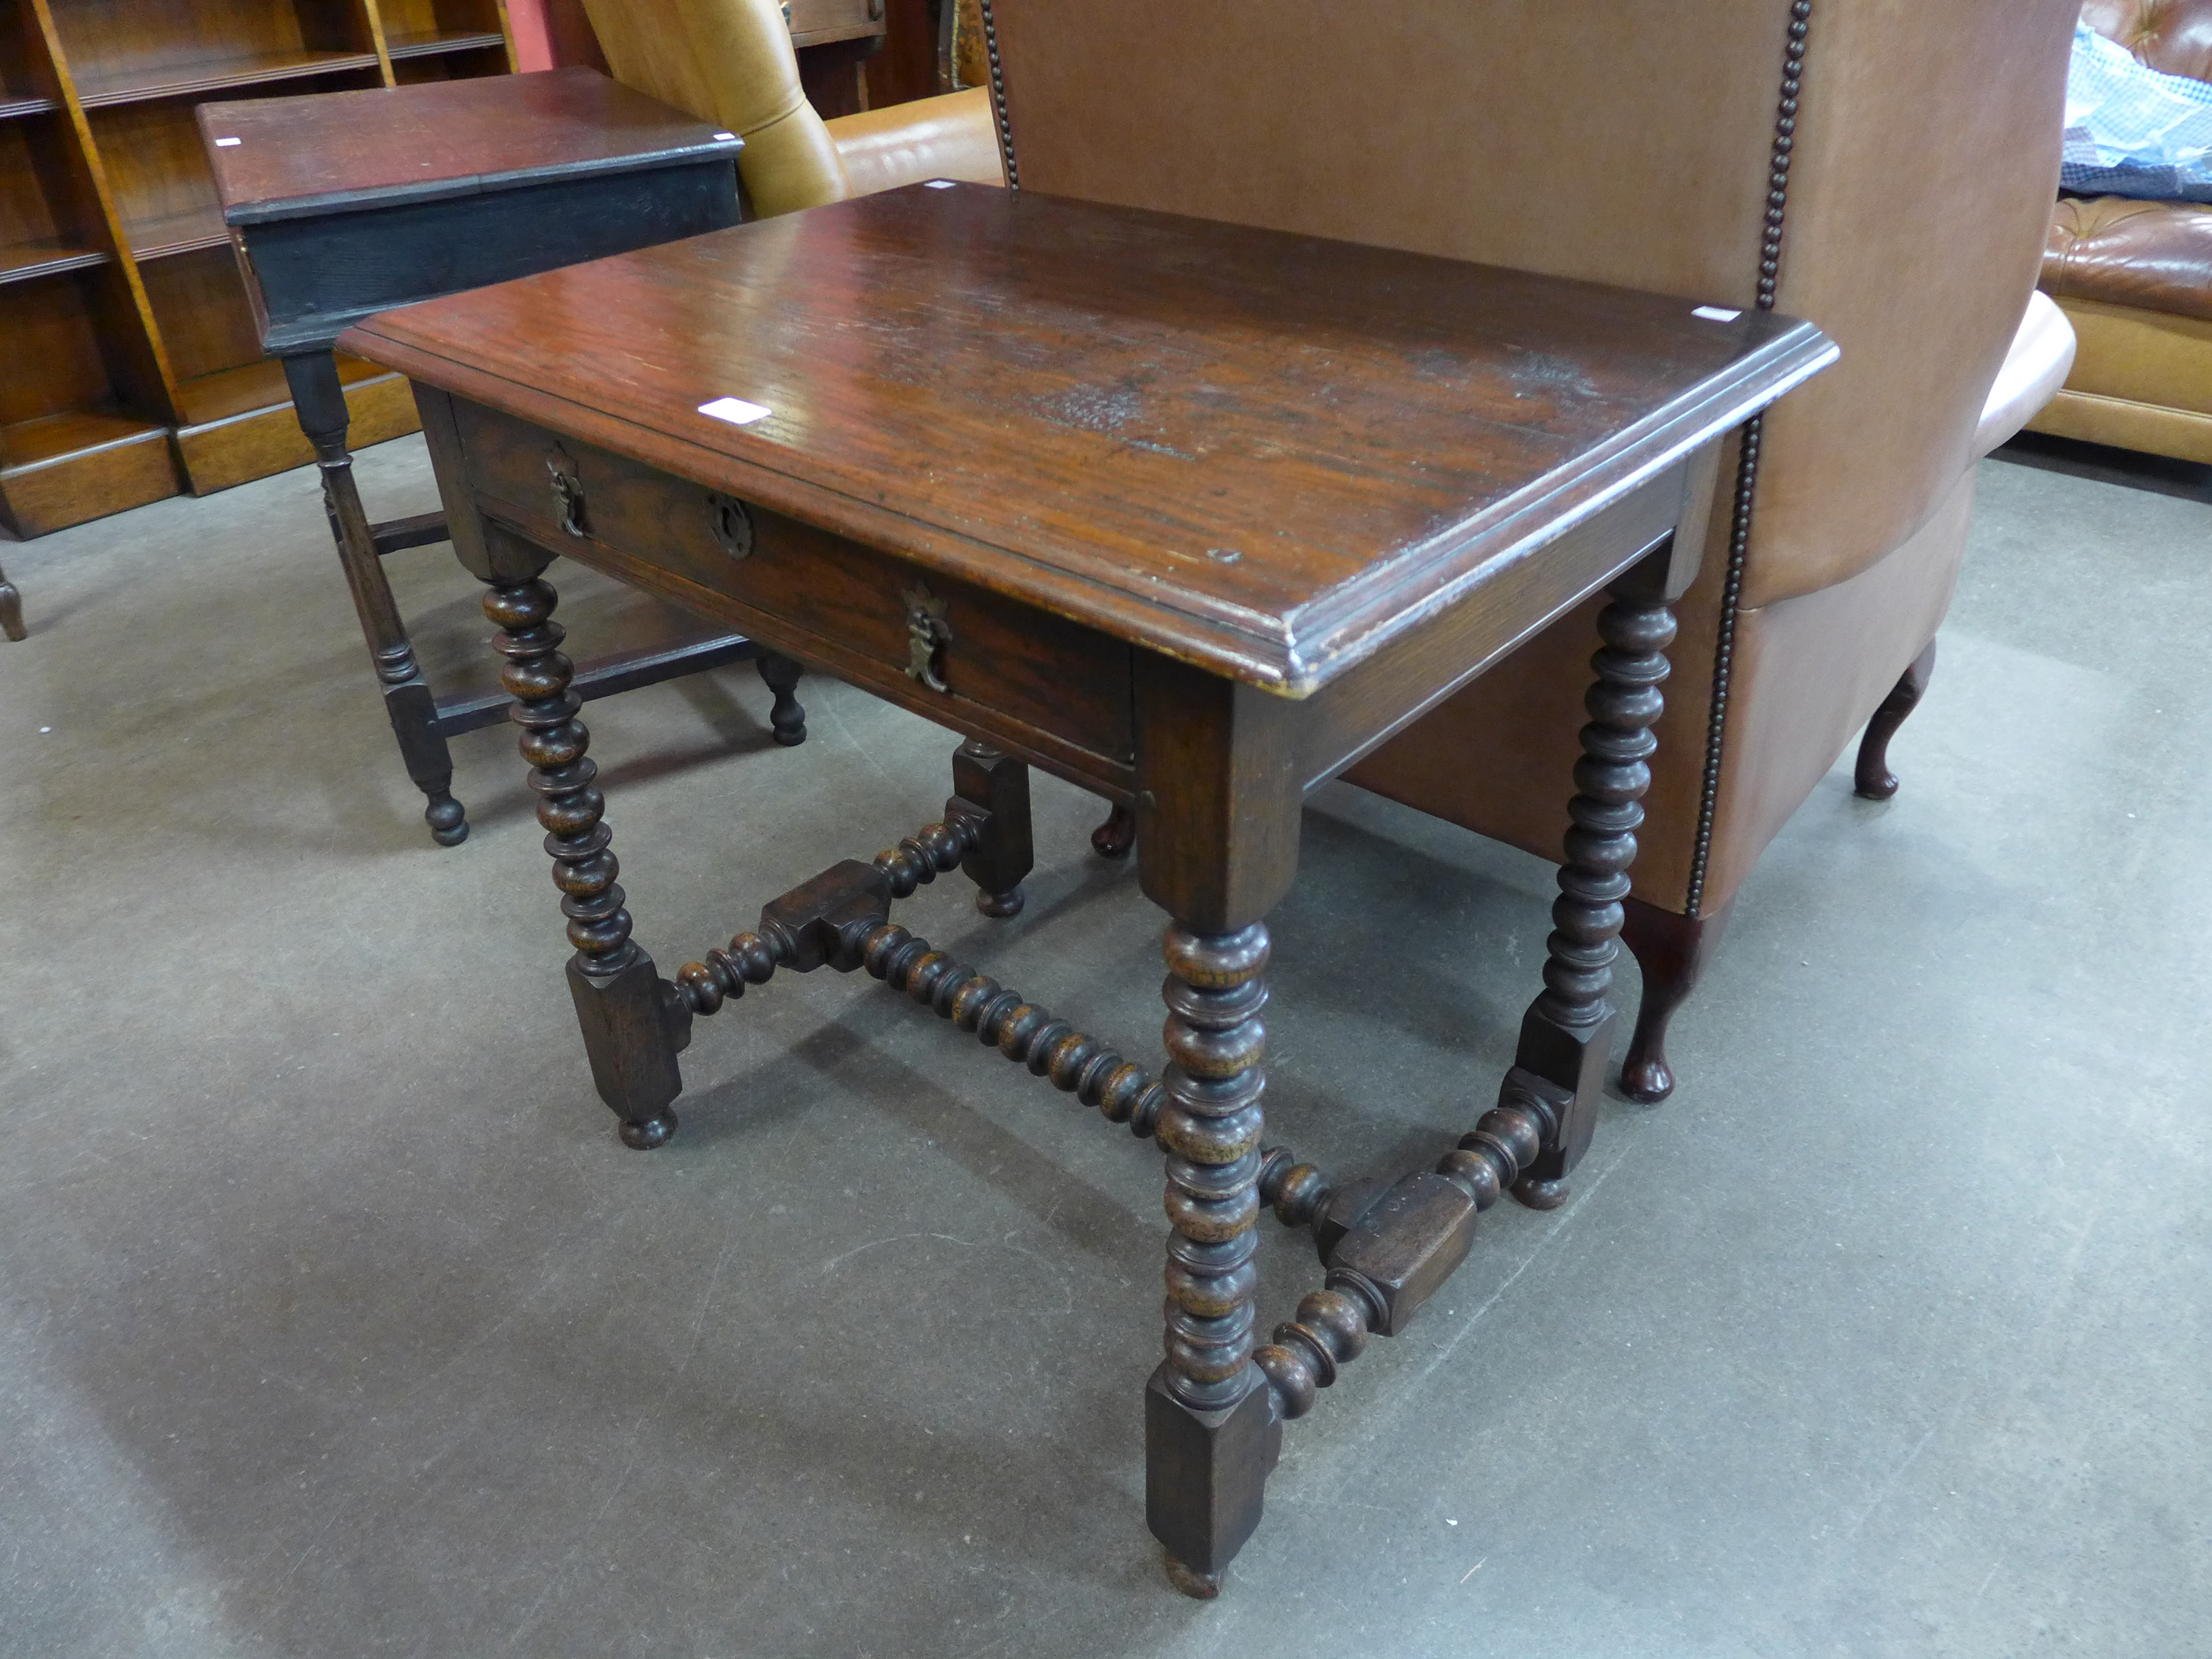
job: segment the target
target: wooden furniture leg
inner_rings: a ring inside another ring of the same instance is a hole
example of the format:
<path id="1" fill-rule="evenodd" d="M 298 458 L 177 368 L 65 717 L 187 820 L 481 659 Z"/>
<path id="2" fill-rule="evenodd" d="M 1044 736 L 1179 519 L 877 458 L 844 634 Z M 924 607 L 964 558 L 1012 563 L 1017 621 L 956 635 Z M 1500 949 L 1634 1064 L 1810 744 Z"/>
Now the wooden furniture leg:
<path id="1" fill-rule="evenodd" d="M 1930 680 L 1936 657 L 1936 644 L 1933 640 L 1907 669 L 1869 721 L 1857 757 L 1855 770 L 1855 793 L 1863 799 L 1881 800 L 1893 798 L 1899 786 L 1899 780 L 1888 769 L 1887 748 L 1892 738 L 1920 702 Z"/>
<path id="2" fill-rule="evenodd" d="M 1542 1152 L 1516 1181 L 1512 1194 L 1529 1207 L 1549 1209 L 1565 1201 L 1567 1174 L 1587 1150 L 1595 1124 L 1615 1014 L 1607 999 L 1637 843 L 1656 741 L 1652 729 L 1664 705 L 1660 688 L 1669 670 L 1665 651 L 1675 634 L 1675 618 L 1663 592 L 1664 555 L 1614 584 L 1597 625 L 1604 646 L 1591 659 L 1596 678 L 1584 699 L 1591 720 L 1581 729 L 1583 755 L 1575 769 L 1576 784 L 1543 975 L 1546 988 L 1525 1014 L 1515 1060 L 1500 1097 L 1539 1098 L 1554 1119 Z"/>
<path id="3" fill-rule="evenodd" d="M 797 746 L 804 742 L 806 735 L 805 710 L 794 694 L 804 672 L 801 665 L 791 658 L 763 650 L 757 659 L 757 670 L 774 698 L 769 719 L 774 741 L 782 747 Z"/>
<path id="4" fill-rule="evenodd" d="M 1253 1266 L 1262 1156 L 1267 914 L 1296 878 L 1304 781 L 1297 762 L 1300 705 L 1151 655 L 1139 655 L 1135 679 L 1139 879 L 1144 891 L 1173 919 L 1164 935 L 1166 1096 L 1154 1129 L 1164 1157 L 1167 1238 L 1165 1356 L 1146 1385 L 1148 1527 L 1164 1547 L 1169 1579 L 1187 1595 L 1218 1595 L 1226 1566 L 1260 1522 L 1265 1482 L 1279 1455 L 1282 1425 L 1253 1353 L 1257 1274 Z"/>
<path id="5" fill-rule="evenodd" d="M 1697 985 L 1704 968 L 1722 938 L 1732 909 L 1732 903 L 1705 917 L 1691 917 L 1631 897 L 1625 902 L 1622 937 L 1642 970 L 1643 988 L 1636 1025 L 1620 1075 L 1621 1091 L 1632 1100 L 1650 1105 L 1670 1096 L 1675 1083 L 1664 1045 L 1671 1018 Z"/>
<path id="6" fill-rule="evenodd" d="M 1008 918 L 1018 914 L 1026 901 L 1020 884 L 1034 866 L 1028 769 L 1024 763 L 973 738 L 961 744 L 953 759 L 955 792 L 945 808 L 948 820 L 963 814 L 984 819 L 978 837 L 961 858 L 961 871 L 977 884 L 976 908 L 988 917 Z"/>
<path id="7" fill-rule="evenodd" d="M 545 830 L 573 955 L 567 975 L 599 1093 L 621 1120 L 620 1139 L 633 1149 L 647 1150 L 665 1143 L 677 1128 L 672 1103 L 683 1089 L 676 1054 L 689 1042 L 690 1012 L 634 939 L 596 778 L 596 764 L 587 757 L 588 732 L 577 717 L 581 701 L 569 687 L 573 665 L 559 649 L 564 632 L 551 618 L 558 595 L 541 577 L 494 580 L 483 602 L 486 615 L 500 630 L 493 646 L 506 659 L 501 681 L 516 702 L 509 716 L 522 730 L 518 748 L 529 766 L 528 784 L 539 798 L 537 817 Z"/>
<path id="8" fill-rule="evenodd" d="M 1135 817 L 1131 808 L 1117 803 L 1112 806 L 1108 818 L 1093 831 L 1091 838 L 1092 848 L 1099 856 L 1117 860 L 1127 855 L 1135 842 Z"/>
<path id="9" fill-rule="evenodd" d="M 27 636 L 21 613 L 20 592 L 7 578 L 3 570 L 0 572 L 0 629 L 9 641 L 21 641 Z"/>
<path id="10" fill-rule="evenodd" d="M 1168 1210 L 1166 1358 L 1146 1383 L 1147 1522 L 1165 1547 L 1167 1574 L 1179 1590 L 1205 1599 L 1218 1594 L 1223 1570 L 1259 1522 L 1265 1482 L 1279 1448 L 1280 1431 L 1253 1358 L 1256 1302 L 1255 1254 L 1264 1077 L 1267 928 L 1258 922 L 1230 933 L 1200 933 L 1177 923 L 1164 935 L 1168 1097 L 1155 1131 L 1164 1152 Z"/>
<path id="11" fill-rule="evenodd" d="M 381 565 L 374 532 L 359 497 L 346 445 L 349 416 L 333 354 L 325 349 L 282 359 L 301 427 L 313 447 L 323 477 L 325 502 L 337 552 L 384 696 L 387 714 L 410 776 L 428 799 L 424 816 L 434 841 L 445 846 L 459 845 L 469 834 L 464 808 L 451 793 L 453 763 L 432 691 L 422 675 Z"/>

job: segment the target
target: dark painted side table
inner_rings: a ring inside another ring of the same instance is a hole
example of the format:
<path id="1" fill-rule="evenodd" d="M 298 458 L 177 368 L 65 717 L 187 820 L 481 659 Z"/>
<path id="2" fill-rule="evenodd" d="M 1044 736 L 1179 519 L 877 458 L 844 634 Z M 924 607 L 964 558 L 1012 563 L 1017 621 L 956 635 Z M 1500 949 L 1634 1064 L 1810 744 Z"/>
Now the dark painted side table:
<path id="1" fill-rule="evenodd" d="M 1723 436 L 1836 355 L 1809 324 L 1422 256 L 970 185 L 912 186 L 379 315 L 345 335 L 346 348 L 412 378 L 459 557 L 483 582 L 574 952 L 566 971 L 597 1085 L 635 1148 L 667 1139 L 693 1023 L 785 972 L 862 969 L 1165 1152 L 1165 1354 L 1145 1389 L 1148 1517 L 1178 1588 L 1206 1595 L 1255 1528 L 1283 1434 L 1374 1336 L 1402 1332 L 1469 1253 L 1478 1214 L 1504 1194 L 1549 1208 L 1590 1141 L 1613 1019 L 1607 995 L 1678 597 L 1695 571 Z M 1432 1164 L 1378 1180 L 1336 1180 L 1263 1139 L 1268 914 L 1296 880 L 1304 797 L 1587 596 L 1605 591 L 1595 652 L 1546 968 L 1493 1107 Z M 757 923 L 665 980 L 634 939 L 544 568 L 556 552 L 698 610 L 963 734 L 945 816 L 872 859 L 845 860 L 766 905 Z M 957 867 L 1002 915 L 1031 865 L 1028 765 L 1134 808 L 1140 887 L 1166 914 L 1166 1068 L 1157 1073 L 890 921 L 893 902 Z M 1325 1282 L 1259 1342 L 1254 1231 L 1264 1209 L 1313 1235 Z M 965 1318 L 988 1365 L 994 1312 L 979 1291 Z"/>
<path id="2" fill-rule="evenodd" d="M 282 360 L 297 415 L 319 459 L 332 533 L 407 771 L 429 800 L 424 815 L 436 842 L 454 846 L 468 835 L 464 807 L 453 795 L 449 738 L 502 719 L 507 701 L 501 694 L 436 696 L 425 681 L 380 561 L 385 554 L 447 538 L 442 513 L 372 524 L 361 502 L 346 446 L 349 416 L 332 345 L 342 330 L 375 311 L 729 227 L 739 220 L 734 161 L 742 143 L 588 69 L 199 106 L 197 118 L 266 351 Z M 575 675 L 578 696 L 590 698 L 750 658 L 775 696 L 771 724 L 779 744 L 802 742 L 805 717 L 794 695 L 800 669 L 740 634 L 719 629 L 648 653 L 586 662 Z"/>

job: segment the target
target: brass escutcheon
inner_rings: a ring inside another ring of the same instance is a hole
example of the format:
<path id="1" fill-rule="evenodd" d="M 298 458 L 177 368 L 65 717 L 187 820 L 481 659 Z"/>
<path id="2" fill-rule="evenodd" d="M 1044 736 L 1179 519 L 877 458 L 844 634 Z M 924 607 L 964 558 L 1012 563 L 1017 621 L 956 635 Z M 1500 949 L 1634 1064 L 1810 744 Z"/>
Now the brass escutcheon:
<path id="1" fill-rule="evenodd" d="M 930 690 L 948 694 L 951 689 L 941 675 L 942 653 L 953 636 L 946 617 L 945 601 L 930 593 L 926 586 L 919 582 L 902 594 L 906 607 L 910 658 L 904 672 Z"/>
<path id="2" fill-rule="evenodd" d="M 755 549 L 754 529 L 747 507 L 742 501 L 720 492 L 709 492 L 706 498 L 708 524 L 715 542 L 727 556 L 735 560 L 746 559 Z"/>
<path id="3" fill-rule="evenodd" d="M 568 535 L 580 538 L 586 535 L 584 519 L 585 510 L 584 489 L 573 458 L 557 442 L 547 452 L 546 463 L 555 501 L 555 518 L 561 529 Z"/>

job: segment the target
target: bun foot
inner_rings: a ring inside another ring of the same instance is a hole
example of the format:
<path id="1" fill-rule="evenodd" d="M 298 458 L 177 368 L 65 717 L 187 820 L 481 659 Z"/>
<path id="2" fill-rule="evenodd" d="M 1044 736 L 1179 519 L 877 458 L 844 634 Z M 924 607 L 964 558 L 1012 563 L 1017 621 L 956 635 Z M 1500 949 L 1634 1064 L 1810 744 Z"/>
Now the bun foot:
<path id="1" fill-rule="evenodd" d="M 975 896 L 975 907 L 982 915 L 997 919 L 1009 918 L 1019 914 L 1025 905 L 1025 893 L 1018 885 L 1005 892 L 994 895 L 979 890 Z"/>
<path id="2" fill-rule="evenodd" d="M 623 1144 L 633 1150 L 648 1151 L 666 1144 L 673 1137 L 678 1127 L 678 1120 L 672 1109 L 665 1109 L 651 1119 L 640 1121 L 624 1120 L 620 1122 L 619 1135 Z"/>
<path id="3" fill-rule="evenodd" d="M 1565 1180 L 1540 1181 L 1525 1178 L 1515 1184 L 1511 1190 L 1513 1197 L 1526 1207 L 1541 1211 L 1555 1209 L 1564 1204 L 1571 1192 L 1570 1183 Z"/>
<path id="4" fill-rule="evenodd" d="M 20 594 L 14 586 L 0 576 L 0 629 L 9 641 L 21 641 L 27 636 L 22 617 Z"/>
<path id="5" fill-rule="evenodd" d="M 1092 832 L 1091 842 L 1095 853 L 1104 859 L 1119 860 L 1127 856 L 1134 844 L 1136 830 L 1133 812 L 1129 807 L 1117 804 L 1112 807 L 1109 817 Z"/>
<path id="6" fill-rule="evenodd" d="M 464 806 L 447 792 L 432 797 L 424 814 L 434 840 L 439 845 L 448 847 L 457 846 L 465 841 L 469 833 Z"/>
<path id="7" fill-rule="evenodd" d="M 1223 1581 L 1223 1574 L 1201 1572 L 1189 1566 L 1173 1555 L 1164 1552 L 1163 1559 L 1167 1577 L 1173 1588 L 1184 1595 L 1199 1600 L 1213 1600 L 1219 1595 Z"/>
<path id="8" fill-rule="evenodd" d="M 1620 1091 L 1630 1100 L 1643 1104 L 1656 1104 L 1670 1097 L 1674 1086 L 1674 1078 L 1662 1054 L 1640 1054 L 1632 1051 L 1623 1065 L 1620 1082 Z"/>

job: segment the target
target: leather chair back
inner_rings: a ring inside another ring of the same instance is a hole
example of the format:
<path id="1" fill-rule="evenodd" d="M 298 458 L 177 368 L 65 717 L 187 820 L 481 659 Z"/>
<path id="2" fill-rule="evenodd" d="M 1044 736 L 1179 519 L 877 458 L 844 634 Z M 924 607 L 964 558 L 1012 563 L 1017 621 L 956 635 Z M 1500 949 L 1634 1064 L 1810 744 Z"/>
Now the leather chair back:
<path id="1" fill-rule="evenodd" d="M 2057 179 L 2066 41 L 2076 0 L 989 0 L 1000 51 L 1009 172 L 1024 188 L 1335 236 L 1676 294 L 1692 302 L 1750 307 L 1772 277 L 1771 305 L 1815 321 L 1841 344 L 1842 359 L 1768 417 L 1740 603 L 1760 605 L 1836 584 L 1875 563 L 1932 516 L 1966 468 L 1978 417 L 2027 301 Z M 1708 556 L 1723 556 L 1731 526 L 1721 512 Z"/>
<path id="2" fill-rule="evenodd" d="M 2081 9 L 2081 21 L 2129 49 L 2143 64 L 2164 73 L 2212 81 L 2212 0 L 2086 0 Z"/>
<path id="3" fill-rule="evenodd" d="M 778 0 L 585 0 L 586 11 L 616 80 L 736 133 L 746 142 L 738 167 L 755 212 L 763 217 L 843 198 L 853 193 L 836 145 L 802 91 L 793 49 Z"/>

